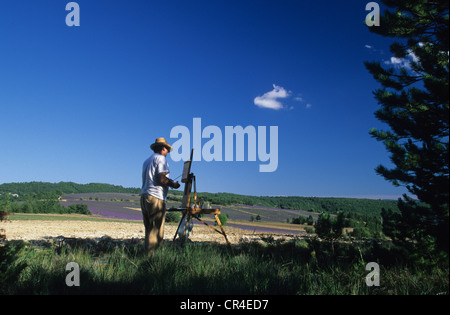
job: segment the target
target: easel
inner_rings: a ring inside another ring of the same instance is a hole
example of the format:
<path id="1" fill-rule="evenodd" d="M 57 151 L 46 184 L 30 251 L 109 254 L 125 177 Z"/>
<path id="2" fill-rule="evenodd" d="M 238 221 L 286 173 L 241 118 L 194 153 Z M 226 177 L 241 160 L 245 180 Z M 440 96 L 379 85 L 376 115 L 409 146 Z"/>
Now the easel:
<path id="1" fill-rule="evenodd" d="M 174 242 L 176 238 L 179 230 L 184 218 L 187 216 L 187 218 L 182 240 L 184 242 L 186 238 L 186 233 L 189 222 L 194 218 L 198 220 L 213 230 L 222 235 L 223 235 L 229 247 L 232 248 L 229 242 L 224 229 L 218 216 L 221 212 L 220 209 L 205 208 L 201 208 L 197 201 L 196 182 L 194 174 L 190 172 L 192 162 L 193 158 L 193 148 L 191 152 L 190 160 L 185 162 L 184 165 L 182 177 L 181 182 L 185 184 L 183 198 L 181 208 L 171 209 L 166 211 L 179 211 L 183 214 L 177 229 L 174 236 L 173 240 Z M 217 229 L 211 226 L 199 217 L 200 214 L 213 214 L 217 223 L 220 228 L 220 231 Z M 194 185 L 194 203 L 190 205 L 192 185 Z"/>

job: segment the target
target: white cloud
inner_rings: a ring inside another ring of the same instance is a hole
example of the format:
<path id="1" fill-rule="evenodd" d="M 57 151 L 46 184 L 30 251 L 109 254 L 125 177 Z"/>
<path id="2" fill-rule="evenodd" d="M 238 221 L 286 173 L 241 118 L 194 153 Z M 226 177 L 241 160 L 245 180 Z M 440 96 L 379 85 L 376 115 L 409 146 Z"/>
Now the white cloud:
<path id="1" fill-rule="evenodd" d="M 283 99 L 288 98 L 290 94 L 287 90 L 280 86 L 273 84 L 273 90 L 265 93 L 264 95 L 255 97 L 254 102 L 255 105 L 262 108 L 267 108 L 277 110 L 284 108 L 283 104 L 279 101 L 277 100 L 279 99 Z"/>
<path id="2" fill-rule="evenodd" d="M 365 48 L 370 49 L 374 48 L 372 47 L 374 46 L 368 45 L 366 43 Z"/>
<path id="3" fill-rule="evenodd" d="M 310 103 L 306 104 L 306 109 L 308 109 L 312 107 L 312 104 L 308 104 Z"/>
<path id="4" fill-rule="evenodd" d="M 419 63 L 419 57 L 418 59 L 417 55 L 413 54 L 415 53 L 411 51 L 413 50 L 409 50 L 408 58 L 409 56 L 412 60 L 413 61 L 417 63 L 418 61 Z"/>
<path id="5" fill-rule="evenodd" d="M 404 60 L 405 59 L 395 57 L 391 57 L 390 60 L 391 61 L 387 61 L 384 63 L 391 64 L 401 64 Z"/>
<path id="6" fill-rule="evenodd" d="M 383 62 L 388 65 L 392 65 L 395 67 L 402 67 L 411 70 L 411 62 L 419 62 L 419 58 L 411 51 L 413 50 L 408 50 L 408 55 L 404 58 L 391 57 L 390 60 L 387 60 Z"/>

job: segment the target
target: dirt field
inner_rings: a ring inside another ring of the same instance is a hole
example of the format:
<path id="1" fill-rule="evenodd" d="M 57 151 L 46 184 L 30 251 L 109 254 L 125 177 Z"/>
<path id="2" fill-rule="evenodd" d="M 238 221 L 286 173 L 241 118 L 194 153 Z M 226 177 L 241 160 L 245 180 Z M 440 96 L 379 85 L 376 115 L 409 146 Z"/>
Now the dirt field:
<path id="1" fill-rule="evenodd" d="M 50 221 L 42 220 L 14 220 L 0 223 L 0 229 L 4 229 L 7 240 L 40 240 L 62 236 L 66 238 L 100 238 L 104 236 L 108 236 L 114 239 L 143 239 L 144 235 L 144 227 L 142 223 L 107 222 L 54 220 Z M 225 243 L 225 239 L 222 235 L 203 225 L 196 225 L 189 238 L 193 241 L 214 242 Z M 234 244 L 244 241 L 257 240 L 268 234 L 260 233 L 255 233 L 225 226 L 225 230 L 229 241 Z M 165 224 L 165 240 L 172 240 L 174 236 L 177 226 Z M 283 237 L 280 235 L 274 235 L 274 237 Z"/>

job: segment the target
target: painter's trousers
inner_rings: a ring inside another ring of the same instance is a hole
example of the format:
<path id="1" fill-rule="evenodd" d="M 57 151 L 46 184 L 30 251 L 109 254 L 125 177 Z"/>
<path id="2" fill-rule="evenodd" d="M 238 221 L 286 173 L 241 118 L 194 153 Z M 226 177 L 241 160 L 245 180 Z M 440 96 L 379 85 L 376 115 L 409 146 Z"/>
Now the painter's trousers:
<path id="1" fill-rule="evenodd" d="M 164 235 L 164 229 L 166 209 L 166 202 L 162 200 L 147 194 L 142 194 L 140 199 L 144 225 L 145 227 L 145 250 L 149 255 L 153 255 L 155 249 L 159 247 L 163 239 Z"/>

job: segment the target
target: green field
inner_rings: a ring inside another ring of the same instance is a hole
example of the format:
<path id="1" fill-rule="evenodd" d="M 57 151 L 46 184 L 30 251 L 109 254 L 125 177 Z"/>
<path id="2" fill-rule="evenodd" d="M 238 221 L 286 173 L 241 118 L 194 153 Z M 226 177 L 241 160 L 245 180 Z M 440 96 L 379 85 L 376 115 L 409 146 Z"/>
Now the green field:
<path id="1" fill-rule="evenodd" d="M 437 266 L 430 268 L 410 265 L 392 258 L 397 254 L 392 248 L 367 244 L 356 247 L 351 244 L 338 243 L 333 251 L 324 243 L 300 240 L 292 241 L 275 241 L 269 238 L 263 243 L 252 242 L 239 244 L 230 251 L 225 245 L 193 243 L 184 246 L 174 243 L 165 244 L 150 260 L 144 253 L 141 245 L 89 247 L 80 240 L 75 245 L 55 244 L 37 247 L 18 242 L 9 243 L 13 255 L 7 268 L 2 273 L 3 284 L 0 288 L 0 292 L 6 294 L 198 294 L 204 295 L 231 294 L 279 295 L 304 294 L 362 295 L 371 294 L 448 294 L 448 266 Z M 377 261 L 380 266 L 380 286 L 367 286 L 364 278 L 369 274 L 365 267 L 369 261 Z M 65 280 L 68 273 L 65 268 L 69 262 L 76 262 L 80 268 L 80 286 L 67 286 Z"/>

